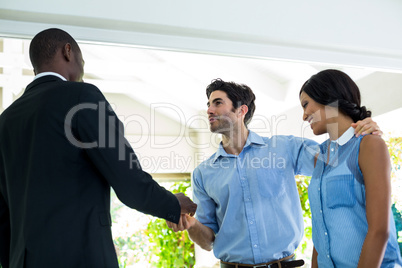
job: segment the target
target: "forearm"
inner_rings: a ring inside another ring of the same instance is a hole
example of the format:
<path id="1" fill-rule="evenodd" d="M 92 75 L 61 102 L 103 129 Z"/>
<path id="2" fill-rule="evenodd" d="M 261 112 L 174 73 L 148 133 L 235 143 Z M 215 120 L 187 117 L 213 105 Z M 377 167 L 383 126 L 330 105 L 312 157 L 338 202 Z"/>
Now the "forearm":
<path id="1" fill-rule="evenodd" d="M 369 231 L 365 239 L 359 259 L 358 268 L 369 268 L 374 267 L 376 268 L 381 266 L 382 261 L 386 247 L 389 234 L 385 231 L 371 232 Z"/>
<path id="2" fill-rule="evenodd" d="M 196 221 L 194 225 L 187 230 L 191 240 L 197 244 L 203 249 L 209 251 L 211 251 L 213 247 L 213 243 L 215 238 L 215 235 L 213 231 L 208 227 L 202 224 L 198 221 Z"/>

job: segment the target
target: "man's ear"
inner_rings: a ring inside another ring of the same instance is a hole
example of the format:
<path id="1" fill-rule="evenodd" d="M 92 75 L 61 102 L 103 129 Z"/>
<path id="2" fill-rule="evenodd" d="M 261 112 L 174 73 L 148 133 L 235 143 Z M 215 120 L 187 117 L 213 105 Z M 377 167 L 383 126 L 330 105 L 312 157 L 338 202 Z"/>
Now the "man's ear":
<path id="1" fill-rule="evenodd" d="M 240 108 L 239 111 L 240 114 L 241 112 L 241 116 L 245 116 L 247 114 L 248 110 L 248 106 L 246 105 L 242 105 L 238 108 Z"/>
<path id="2" fill-rule="evenodd" d="M 64 57 L 67 61 L 71 61 L 71 55 L 72 57 L 71 50 L 71 45 L 68 43 L 64 45 L 62 49 L 62 52 Z"/>

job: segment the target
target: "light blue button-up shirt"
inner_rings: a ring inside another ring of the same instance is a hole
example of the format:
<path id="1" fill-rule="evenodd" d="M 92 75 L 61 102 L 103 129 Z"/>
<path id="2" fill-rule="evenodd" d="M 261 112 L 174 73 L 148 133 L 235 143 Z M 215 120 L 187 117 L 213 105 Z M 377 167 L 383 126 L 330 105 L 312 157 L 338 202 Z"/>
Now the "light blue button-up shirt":
<path id="1" fill-rule="evenodd" d="M 318 254 L 317 260 L 319 268 L 330 268 L 334 267 L 351 268 L 357 267 L 362 248 L 368 229 L 365 206 L 366 202 L 364 179 L 358 164 L 358 156 L 362 135 L 358 139 L 354 135 L 354 129 L 350 128 L 336 141 L 328 140 L 320 145 L 320 152 L 308 191 L 312 216 L 313 238 L 314 245 Z M 389 238 L 381 268 L 397 267 L 397 264 L 402 265 L 398 244 L 396 238 L 395 224 L 392 212 L 390 212 Z M 328 146 L 330 151 L 328 164 L 326 164 L 328 157 Z"/>
<path id="2" fill-rule="evenodd" d="M 226 153 L 221 144 L 217 152 L 201 164 L 194 170 L 192 178 L 193 198 L 198 205 L 196 217 L 200 222 L 213 230 L 216 235 L 213 247 L 214 255 L 223 261 L 250 264 L 256 264 L 276 260 L 291 255 L 298 246 L 303 235 L 303 219 L 299 196 L 294 176 L 298 174 L 311 175 L 313 168 L 313 161 L 318 146 L 314 141 L 288 136 L 275 136 L 271 138 L 262 137 L 250 131 L 245 145 L 241 153 L 237 156 Z"/>

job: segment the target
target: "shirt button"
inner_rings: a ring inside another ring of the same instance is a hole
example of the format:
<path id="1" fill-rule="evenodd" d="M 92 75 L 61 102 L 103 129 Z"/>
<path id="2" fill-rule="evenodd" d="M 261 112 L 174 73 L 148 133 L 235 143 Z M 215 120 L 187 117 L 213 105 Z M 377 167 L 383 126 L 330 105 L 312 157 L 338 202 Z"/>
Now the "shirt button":
<path id="1" fill-rule="evenodd" d="M 331 258 L 329 257 L 331 256 L 327 255 L 328 258 Z"/>
<path id="2" fill-rule="evenodd" d="M 327 235 L 327 232 L 325 232 L 325 235 Z"/>
<path id="3" fill-rule="evenodd" d="M 253 224 L 253 221 L 250 221 L 250 224 Z"/>
<path id="4" fill-rule="evenodd" d="M 254 248 L 257 248 L 257 244 L 254 244 Z"/>
<path id="5" fill-rule="evenodd" d="M 332 153 L 334 150 L 332 147 L 331 149 Z"/>
<path id="6" fill-rule="evenodd" d="M 320 213 L 322 213 L 322 210 L 320 210 Z"/>
<path id="7" fill-rule="evenodd" d="M 320 191 L 320 188 L 318 188 L 318 191 Z"/>

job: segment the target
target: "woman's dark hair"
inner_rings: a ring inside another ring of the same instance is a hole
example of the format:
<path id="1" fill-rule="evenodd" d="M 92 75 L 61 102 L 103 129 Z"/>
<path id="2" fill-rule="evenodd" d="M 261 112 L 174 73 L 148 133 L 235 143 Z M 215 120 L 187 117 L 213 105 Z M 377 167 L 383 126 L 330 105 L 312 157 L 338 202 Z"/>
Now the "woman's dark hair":
<path id="1" fill-rule="evenodd" d="M 246 85 L 242 84 L 238 84 L 233 82 L 226 82 L 220 79 L 216 79 L 211 82 L 211 84 L 207 86 L 206 91 L 207 98 L 209 98 L 212 92 L 219 90 L 225 92 L 230 100 L 231 100 L 233 105 L 233 109 L 236 109 L 242 105 L 247 105 L 248 111 L 245 116 L 244 121 L 246 127 L 251 120 L 253 116 L 255 109 L 255 96 L 250 87 Z"/>
<path id="2" fill-rule="evenodd" d="M 352 118 L 354 122 L 371 116 L 371 111 L 368 111 L 365 106 L 361 106 L 361 98 L 359 89 L 355 82 L 345 73 L 338 70 L 329 69 L 320 72 L 314 75 L 308 80 L 304 84 L 301 89 L 299 95 L 304 92 L 316 102 L 323 105 L 327 105 L 339 108 L 341 112 Z"/>
<path id="3" fill-rule="evenodd" d="M 71 35 L 64 31 L 60 29 L 55 28 L 51 28 L 42 31 L 37 34 L 32 40 L 30 44 L 29 53 L 31 62 L 35 70 L 42 68 L 41 67 L 45 64 L 49 63 L 55 56 L 57 51 L 62 48 L 65 44 L 69 43 L 74 51 L 80 51 L 79 47 L 77 43 Z"/>

